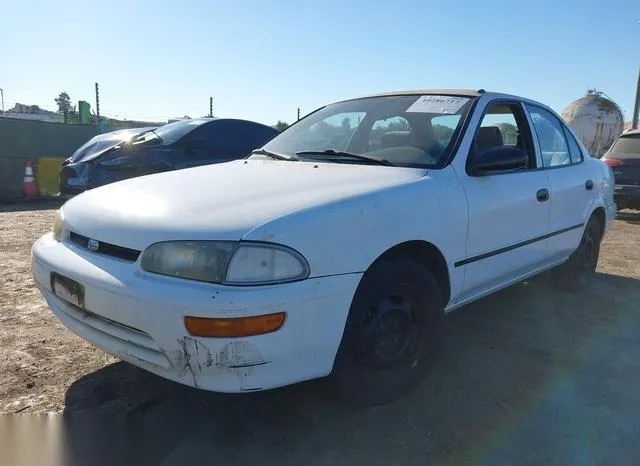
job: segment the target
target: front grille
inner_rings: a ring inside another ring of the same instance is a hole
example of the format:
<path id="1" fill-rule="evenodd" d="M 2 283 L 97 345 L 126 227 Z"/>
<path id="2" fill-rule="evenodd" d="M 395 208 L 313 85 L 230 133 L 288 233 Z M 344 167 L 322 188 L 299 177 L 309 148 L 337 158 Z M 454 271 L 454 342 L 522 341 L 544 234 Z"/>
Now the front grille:
<path id="1" fill-rule="evenodd" d="M 74 243 L 84 248 L 94 252 L 106 255 L 133 262 L 137 260 L 141 252 L 141 251 L 120 246 L 104 242 L 98 242 L 98 249 L 90 249 L 88 245 L 90 240 L 90 238 L 71 231 L 68 239 Z"/>

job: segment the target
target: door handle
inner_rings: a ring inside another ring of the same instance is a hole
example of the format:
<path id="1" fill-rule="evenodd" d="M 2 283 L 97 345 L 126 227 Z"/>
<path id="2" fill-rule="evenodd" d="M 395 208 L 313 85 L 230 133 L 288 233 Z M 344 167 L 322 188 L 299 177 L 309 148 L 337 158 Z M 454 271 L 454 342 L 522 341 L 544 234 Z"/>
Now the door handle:
<path id="1" fill-rule="evenodd" d="M 585 189 L 589 191 L 591 191 L 593 189 L 594 185 L 593 181 L 589 179 L 585 183 Z"/>
<path id="2" fill-rule="evenodd" d="M 544 202 L 548 200 L 549 200 L 549 190 L 545 188 L 541 188 L 543 189 L 539 189 L 536 193 L 536 198 L 538 202 Z"/>

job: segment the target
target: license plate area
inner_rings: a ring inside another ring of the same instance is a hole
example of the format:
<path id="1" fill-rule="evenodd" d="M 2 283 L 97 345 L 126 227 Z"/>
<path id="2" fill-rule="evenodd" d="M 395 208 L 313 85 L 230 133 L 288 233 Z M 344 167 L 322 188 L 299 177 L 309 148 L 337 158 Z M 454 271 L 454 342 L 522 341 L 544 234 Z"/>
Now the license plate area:
<path id="1" fill-rule="evenodd" d="M 85 293 L 84 286 L 76 281 L 55 272 L 52 272 L 50 276 L 51 288 L 54 294 L 65 301 L 77 307 L 84 309 L 85 305 Z"/>

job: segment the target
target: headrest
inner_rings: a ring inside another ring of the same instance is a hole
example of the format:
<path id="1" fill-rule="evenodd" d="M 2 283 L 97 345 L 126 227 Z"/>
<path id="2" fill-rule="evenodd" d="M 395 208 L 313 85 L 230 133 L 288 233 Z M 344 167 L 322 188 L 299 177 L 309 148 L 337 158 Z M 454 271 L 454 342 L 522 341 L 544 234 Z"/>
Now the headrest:
<path id="1" fill-rule="evenodd" d="M 499 128 L 495 126 L 488 126 L 486 127 L 481 127 L 477 135 L 476 142 L 477 140 L 478 151 L 482 151 L 493 147 L 500 146 L 504 145 L 502 134 Z"/>
<path id="2" fill-rule="evenodd" d="M 383 134 L 381 138 L 381 147 L 383 148 L 403 146 L 413 146 L 413 134 L 409 131 L 392 131 Z"/>

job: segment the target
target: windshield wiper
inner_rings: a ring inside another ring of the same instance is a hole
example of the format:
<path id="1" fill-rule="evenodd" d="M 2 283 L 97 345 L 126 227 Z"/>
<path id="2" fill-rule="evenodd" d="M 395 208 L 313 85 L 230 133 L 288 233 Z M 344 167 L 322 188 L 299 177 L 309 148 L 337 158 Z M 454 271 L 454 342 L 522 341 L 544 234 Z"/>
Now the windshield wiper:
<path id="1" fill-rule="evenodd" d="M 279 160 L 293 161 L 297 161 L 298 159 L 294 157 L 284 155 L 264 149 L 256 149 L 251 152 L 250 155 L 255 155 L 253 154 L 261 155 L 265 155 L 273 158 Z"/>
<path id="2" fill-rule="evenodd" d="M 130 144 L 142 144 L 157 139 L 160 143 L 163 141 L 161 137 L 154 131 L 156 130 L 147 130 L 132 137 L 128 142 Z M 154 138 L 146 140 L 145 137 L 148 133 L 153 133 L 154 137 Z"/>
<path id="3" fill-rule="evenodd" d="M 353 153 L 344 151 L 337 151 L 334 149 L 328 149 L 324 150 L 305 150 L 296 152 L 296 155 L 326 155 L 342 157 L 348 157 L 356 159 L 375 163 L 375 164 L 387 166 L 395 166 L 394 164 L 385 159 L 381 159 L 360 154 Z"/>
<path id="4" fill-rule="evenodd" d="M 154 132 L 152 133 L 158 138 L 161 143 L 164 140 L 156 133 L 155 129 L 151 129 L 150 132 Z"/>

